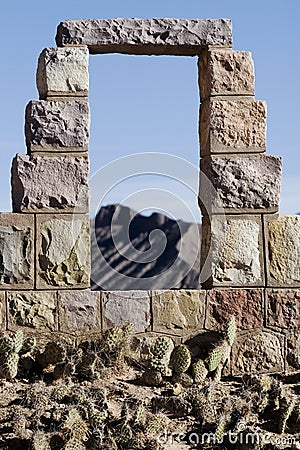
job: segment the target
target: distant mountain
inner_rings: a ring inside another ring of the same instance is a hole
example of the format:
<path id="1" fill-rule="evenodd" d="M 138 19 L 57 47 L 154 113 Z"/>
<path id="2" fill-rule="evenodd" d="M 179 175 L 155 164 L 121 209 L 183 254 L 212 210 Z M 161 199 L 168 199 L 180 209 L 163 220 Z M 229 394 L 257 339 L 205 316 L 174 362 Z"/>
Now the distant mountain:
<path id="1" fill-rule="evenodd" d="M 142 215 L 127 207 L 119 205 L 110 205 L 101 208 L 91 226 L 92 278 L 92 289 L 98 289 L 113 290 L 186 288 L 200 288 L 199 281 L 201 224 L 189 223 L 180 220 L 176 221 L 162 214 L 154 213 L 148 217 Z"/>

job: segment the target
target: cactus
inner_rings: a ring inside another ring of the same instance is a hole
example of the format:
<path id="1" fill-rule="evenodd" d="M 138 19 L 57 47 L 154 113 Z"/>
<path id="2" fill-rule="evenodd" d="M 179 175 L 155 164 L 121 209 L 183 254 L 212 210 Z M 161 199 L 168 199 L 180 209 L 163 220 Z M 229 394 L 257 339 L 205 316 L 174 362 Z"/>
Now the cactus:
<path id="1" fill-rule="evenodd" d="M 281 401 L 281 415 L 279 421 L 279 425 L 278 430 L 280 434 L 286 433 L 285 432 L 287 422 L 292 413 L 295 406 L 295 399 L 291 398 L 293 399 L 282 398 Z"/>
<path id="2" fill-rule="evenodd" d="M 65 447 L 65 449 L 85 449 L 85 446 L 83 444 L 88 438 L 88 427 L 86 423 L 82 418 L 79 411 L 75 408 L 69 410 L 68 414 L 63 424 L 62 428 L 67 431 L 67 432 L 70 437 L 68 442 Z"/>
<path id="3" fill-rule="evenodd" d="M 51 341 L 46 344 L 44 351 L 44 352 L 38 355 L 37 360 L 41 367 L 44 368 L 52 364 L 56 364 L 61 362 L 65 359 L 66 355 L 66 351 L 63 345 L 57 342 Z"/>
<path id="4" fill-rule="evenodd" d="M 228 342 L 230 347 L 232 347 L 233 344 L 235 339 L 236 333 L 236 321 L 234 316 L 232 316 L 229 320 L 227 326 L 226 334 L 226 338 Z"/>
<path id="5" fill-rule="evenodd" d="M 182 373 L 186 372 L 189 368 L 191 364 L 191 355 L 189 350 L 188 347 L 182 344 L 176 347 L 175 348 L 172 353 L 170 359 L 170 365 L 176 373 Z"/>
<path id="6" fill-rule="evenodd" d="M 35 347 L 36 345 L 36 341 L 35 337 L 31 337 L 24 339 L 24 341 L 20 352 L 23 356 L 24 355 L 30 354 Z"/>
<path id="7" fill-rule="evenodd" d="M 204 361 L 200 359 L 195 363 L 193 364 L 192 368 L 192 372 L 195 384 L 196 383 L 203 383 L 203 382 L 207 376 L 208 372 L 208 371 L 204 362 Z"/>
<path id="8" fill-rule="evenodd" d="M 7 336 L 3 336 L 0 341 L 0 354 L 1 372 L 1 376 L 5 378 L 11 382 L 17 375 L 20 356 L 19 355 L 21 349 L 23 345 L 23 333 L 21 330 L 17 330 L 13 336 L 14 337 Z"/>
<path id="9" fill-rule="evenodd" d="M 33 450 L 50 450 L 50 444 L 49 439 L 45 433 L 41 431 L 38 431 L 34 434 L 32 442 Z"/>
<path id="10" fill-rule="evenodd" d="M 164 375 L 167 367 L 166 355 L 170 347 L 170 343 L 168 339 L 163 337 L 161 337 L 156 339 L 155 343 L 152 350 L 152 356 L 150 359 L 150 369 L 161 372 Z"/>
<path id="11" fill-rule="evenodd" d="M 104 337 L 105 338 L 104 345 L 104 350 L 109 351 L 107 352 L 115 351 L 121 344 L 123 342 L 124 336 L 123 330 L 120 327 L 116 326 L 107 331 Z"/>
<path id="12" fill-rule="evenodd" d="M 227 422 L 225 417 L 221 417 L 216 429 L 215 433 L 215 437 L 218 443 L 223 442 L 223 437 L 226 431 Z"/>
<path id="13" fill-rule="evenodd" d="M 96 354 L 93 352 L 89 352 L 85 354 L 84 354 L 81 359 L 78 363 L 76 367 L 76 370 L 80 378 L 91 380 L 96 380 L 99 376 L 97 369 L 98 358 Z"/>
<path id="14" fill-rule="evenodd" d="M 147 436 L 152 436 L 157 438 L 158 435 L 164 431 L 168 423 L 168 419 L 167 416 L 162 413 L 160 413 L 155 415 L 149 420 L 147 425 L 145 429 L 145 432 Z"/>
<path id="15" fill-rule="evenodd" d="M 172 382 L 176 384 L 178 383 L 183 387 L 188 387 L 192 385 L 193 383 L 193 379 L 186 373 L 175 373 L 172 378 Z"/>
<path id="16" fill-rule="evenodd" d="M 134 414 L 133 419 L 133 426 L 138 426 L 143 425 L 143 424 L 145 420 L 145 407 L 143 403 L 141 403 L 137 408 Z"/>
<path id="17" fill-rule="evenodd" d="M 221 364 L 223 362 L 224 354 L 224 349 L 222 344 L 221 344 L 214 348 L 209 357 L 208 366 L 208 371 L 211 372 L 215 371 Z"/>

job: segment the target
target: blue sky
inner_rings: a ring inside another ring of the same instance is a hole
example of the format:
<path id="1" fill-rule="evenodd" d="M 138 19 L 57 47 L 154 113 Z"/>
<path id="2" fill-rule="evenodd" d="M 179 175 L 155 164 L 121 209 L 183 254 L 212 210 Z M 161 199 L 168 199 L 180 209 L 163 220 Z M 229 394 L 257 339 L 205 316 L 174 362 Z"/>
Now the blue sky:
<path id="1" fill-rule="evenodd" d="M 0 176 L 1 184 L 0 211 L 10 211 L 10 172 L 11 160 L 16 153 L 25 153 L 24 134 L 24 109 L 29 100 L 38 98 L 35 82 L 35 74 L 38 56 L 43 48 L 55 46 L 56 27 L 60 21 L 67 19 L 129 17 L 200 17 L 204 18 L 225 17 L 233 20 L 233 49 L 252 51 L 256 74 L 256 98 L 266 100 L 268 104 L 268 134 L 267 153 L 283 156 L 283 179 L 281 213 L 295 213 L 300 211 L 300 130 L 299 117 L 300 91 L 299 87 L 300 71 L 299 32 L 300 2 L 288 0 L 284 2 L 260 1 L 243 2 L 234 0 L 207 1 L 193 0 L 182 1 L 172 0 L 131 1 L 111 0 L 106 2 L 69 0 L 44 2 L 34 0 L 27 2 L 3 2 L 1 8 L 1 92 L 0 151 L 1 157 Z M 134 153 L 149 152 L 169 153 L 183 158 L 198 167 L 199 151 L 197 130 L 199 99 L 197 83 L 197 58 L 167 57 L 139 57 L 119 55 L 98 55 L 90 57 L 90 98 L 92 117 L 90 152 L 92 174 L 115 159 Z M 132 190 L 149 189 L 149 180 L 140 178 L 126 183 L 107 196 L 106 203 L 120 201 Z M 167 190 L 174 190 L 181 196 L 180 191 L 165 179 L 160 182 L 156 179 L 155 187 Z M 181 195 L 192 210 L 197 211 L 196 200 L 192 193 Z M 175 206 L 172 210 L 172 215 L 184 218 L 186 214 Z"/>

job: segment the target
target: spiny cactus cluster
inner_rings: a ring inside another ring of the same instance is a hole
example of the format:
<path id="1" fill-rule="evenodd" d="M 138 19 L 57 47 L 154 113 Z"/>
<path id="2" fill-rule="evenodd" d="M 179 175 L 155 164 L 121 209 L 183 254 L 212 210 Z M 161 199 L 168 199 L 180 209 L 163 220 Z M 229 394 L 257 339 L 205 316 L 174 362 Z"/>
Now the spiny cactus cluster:
<path id="1" fill-rule="evenodd" d="M 0 339 L 0 377 L 4 378 L 11 381 L 17 376 L 19 366 L 20 358 L 24 358 L 28 356 L 35 346 L 35 338 L 28 338 L 24 340 L 23 333 L 21 330 L 17 330 L 14 334 L 8 335 L 3 335 Z"/>

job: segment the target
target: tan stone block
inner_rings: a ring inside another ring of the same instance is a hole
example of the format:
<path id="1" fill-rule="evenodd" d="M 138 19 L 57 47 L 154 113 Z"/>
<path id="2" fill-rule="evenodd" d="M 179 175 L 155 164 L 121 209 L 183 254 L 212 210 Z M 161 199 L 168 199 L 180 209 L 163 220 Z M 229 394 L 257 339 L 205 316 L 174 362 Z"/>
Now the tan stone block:
<path id="1" fill-rule="evenodd" d="M 198 330 L 204 327 L 205 310 L 206 300 L 206 291 L 200 290 L 181 290 L 152 291 L 153 331 L 180 335 L 189 333 L 194 330 Z"/>
<path id="2" fill-rule="evenodd" d="M 264 272 L 263 251 L 262 228 L 261 217 L 253 215 L 243 215 L 237 216 L 229 215 L 219 216 L 213 215 L 211 219 L 207 216 L 203 216 L 202 225 L 201 268 L 201 272 L 200 276 L 202 285 L 207 288 L 218 287 L 260 287 L 264 286 Z"/>
<path id="3" fill-rule="evenodd" d="M 100 293 L 87 290 L 82 291 L 58 292 L 59 324 L 60 331 L 73 334 L 97 333 L 101 332 L 100 296 Z"/>
<path id="4" fill-rule="evenodd" d="M 234 376 L 243 374 L 270 373 L 282 373 L 284 369 L 283 351 L 284 347 L 284 337 L 269 330 L 256 330 L 248 333 L 241 333 L 237 338 L 233 346 L 232 357 L 232 373 Z"/>
<path id="5" fill-rule="evenodd" d="M 134 332 L 141 332 L 149 330 L 151 322 L 150 303 L 150 295 L 149 291 L 130 290 L 128 291 L 102 291 L 101 294 L 102 307 L 103 323 L 103 327 L 106 329 L 116 326 L 121 326 L 130 323 L 134 324 Z"/>
<path id="6" fill-rule="evenodd" d="M 8 325 L 9 329 L 14 330 L 20 327 L 25 327 L 36 330 L 55 331 L 57 330 L 57 301 L 55 292 L 20 291 L 16 292 L 8 292 L 7 296 L 8 312 Z"/>
<path id="7" fill-rule="evenodd" d="M 88 158 L 84 157 L 64 156 L 59 155 L 53 156 L 32 156 L 17 154 L 13 161 L 12 168 L 12 203 L 14 212 L 71 212 L 75 210 L 78 213 L 88 213 L 89 209 L 89 189 L 88 185 L 89 165 Z"/>
<path id="8" fill-rule="evenodd" d="M 0 213 L 0 258 L 1 262 L 0 273 L 0 289 L 32 289 L 34 285 L 34 216 L 27 214 Z"/>
<path id="9" fill-rule="evenodd" d="M 223 95 L 247 95 L 254 96 L 254 65 L 251 53 L 249 52 L 226 49 L 210 49 L 202 52 L 198 62 L 200 95 L 202 102 L 210 96 Z"/>
<path id="10" fill-rule="evenodd" d="M 200 113 L 200 146 L 201 156 L 205 156 L 210 154 L 227 153 L 264 152 L 266 149 L 266 102 L 247 98 L 223 99 L 211 98 L 201 104 Z"/>
<path id="11" fill-rule="evenodd" d="M 42 100 L 29 102 L 26 108 L 25 119 L 25 132 L 27 149 L 29 153 L 36 151 L 51 152 L 82 152 L 87 151 L 88 147 L 90 120 L 89 106 L 87 100 L 81 99 L 76 100 L 60 101 L 46 101 Z"/>
<path id="12" fill-rule="evenodd" d="M 200 201 L 202 204 L 203 214 L 212 213 L 221 208 L 227 213 L 277 212 L 279 208 L 281 181 L 281 169 L 282 165 L 280 157 L 268 155 L 255 154 L 239 156 L 235 155 L 223 155 L 201 158 L 200 191 Z M 212 192 L 212 185 L 214 189 Z"/>
<path id="13" fill-rule="evenodd" d="M 67 215 L 63 214 L 59 215 L 52 215 L 45 214 L 41 215 L 37 215 L 37 242 L 36 246 L 37 250 L 36 263 L 36 281 L 38 289 L 71 288 L 77 289 L 90 287 L 90 243 L 89 218 L 84 215 Z"/>
<path id="14" fill-rule="evenodd" d="M 228 322 L 232 315 L 236 320 L 237 328 L 241 330 L 259 328 L 263 327 L 264 315 L 264 302 L 263 289 L 215 289 L 208 291 L 207 314 L 205 328 L 213 330 L 220 330 L 225 331 Z"/>
<path id="15" fill-rule="evenodd" d="M 1 292 L 0 290 L 0 331 L 2 331 L 6 329 L 6 299 L 5 292 Z"/>
<path id="16" fill-rule="evenodd" d="M 292 215 L 269 215 L 264 217 L 265 224 L 264 226 L 265 232 L 267 271 L 267 285 L 271 287 L 300 287 L 300 216 Z"/>
<path id="17" fill-rule="evenodd" d="M 296 371 L 299 372 L 300 368 L 300 334 L 299 330 L 295 330 L 287 334 L 287 354 L 286 359 L 287 367 L 287 371 L 291 373 Z"/>
<path id="18" fill-rule="evenodd" d="M 88 47 L 74 48 L 45 48 L 39 56 L 37 72 L 36 78 L 38 91 L 41 99 L 46 99 L 47 96 L 87 96 L 89 83 L 88 67 L 89 57 Z"/>
<path id="19" fill-rule="evenodd" d="M 295 329 L 300 328 L 300 289 L 266 289 L 267 307 L 267 325 L 286 329 Z"/>

